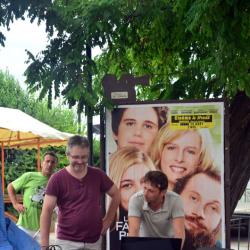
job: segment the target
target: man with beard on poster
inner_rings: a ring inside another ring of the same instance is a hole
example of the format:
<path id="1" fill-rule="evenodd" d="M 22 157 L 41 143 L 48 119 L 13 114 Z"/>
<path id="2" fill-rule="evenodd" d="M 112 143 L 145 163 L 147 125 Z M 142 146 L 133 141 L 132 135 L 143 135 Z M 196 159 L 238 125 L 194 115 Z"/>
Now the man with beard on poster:
<path id="1" fill-rule="evenodd" d="M 218 240 L 221 229 L 222 206 L 221 201 L 222 198 L 221 193 L 221 179 L 219 171 L 212 167 L 211 169 L 203 171 L 199 169 L 194 173 L 188 175 L 178 180 L 175 186 L 174 191 L 180 195 L 183 201 L 185 216 L 185 229 L 186 237 L 183 248 L 182 250 L 195 250 L 200 247 L 211 247 L 220 246 L 221 242 Z"/>

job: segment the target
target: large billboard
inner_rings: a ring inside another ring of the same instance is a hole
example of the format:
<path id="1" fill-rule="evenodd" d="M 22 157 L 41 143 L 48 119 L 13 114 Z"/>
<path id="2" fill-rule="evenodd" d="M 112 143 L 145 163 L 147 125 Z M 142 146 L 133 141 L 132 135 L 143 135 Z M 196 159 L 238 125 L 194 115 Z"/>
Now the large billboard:
<path id="1" fill-rule="evenodd" d="M 128 234 L 127 210 L 129 198 L 136 192 L 142 189 L 140 181 L 147 171 L 156 169 L 162 171 L 167 175 L 169 183 L 168 191 L 177 192 L 181 197 L 184 205 L 186 238 L 183 250 L 193 250 L 200 247 L 225 246 L 225 219 L 224 184 L 224 102 L 198 102 L 183 103 L 141 103 L 130 105 L 121 105 L 111 110 L 106 110 L 106 153 L 106 165 L 107 173 L 121 191 L 121 202 L 111 229 L 107 237 L 107 249 L 114 250 L 120 249 L 120 239 Z"/>

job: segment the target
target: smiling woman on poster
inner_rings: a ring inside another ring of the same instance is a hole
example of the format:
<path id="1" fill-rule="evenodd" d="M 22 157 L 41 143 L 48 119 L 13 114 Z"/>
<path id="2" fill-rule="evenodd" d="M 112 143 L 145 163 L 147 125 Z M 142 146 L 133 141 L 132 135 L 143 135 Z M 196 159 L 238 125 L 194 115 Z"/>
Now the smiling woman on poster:
<path id="1" fill-rule="evenodd" d="M 127 236 L 128 230 L 128 226 L 127 215 L 129 198 L 135 193 L 142 189 L 141 179 L 147 172 L 151 170 L 155 170 L 155 167 L 152 161 L 148 155 L 135 147 L 123 147 L 111 155 L 110 158 L 109 176 L 114 183 L 116 184 L 120 191 L 121 197 L 121 202 L 119 207 L 117 211 L 116 218 L 113 224 L 112 229 L 113 229 L 110 235 L 110 249 L 115 250 L 120 249 L 120 241 L 122 236 Z"/>
<path id="2" fill-rule="evenodd" d="M 147 172 L 151 170 L 155 170 L 155 166 L 149 156 L 137 148 L 135 147 L 124 147 L 111 155 L 110 160 L 109 176 L 114 183 L 116 184 L 120 191 L 121 195 L 121 202 L 120 207 L 127 212 L 128 208 L 128 203 L 129 199 L 133 194 L 142 189 L 141 184 L 141 179 Z"/>
<path id="3" fill-rule="evenodd" d="M 164 172 L 167 176 L 169 181 L 169 190 L 172 190 L 175 184 L 177 179 L 181 178 L 193 172 L 200 166 L 205 169 L 212 165 L 213 161 L 212 148 L 212 141 L 211 136 L 208 129 L 172 129 L 169 124 L 165 124 L 159 131 L 153 142 L 152 147 L 150 151 L 150 156 L 155 164 L 157 168 Z"/>
<path id="4" fill-rule="evenodd" d="M 125 108 L 115 108 L 112 112 L 112 128 L 113 138 L 117 145 L 117 149 L 127 146 L 133 146 L 141 150 L 146 153 L 148 153 L 150 147 L 159 129 L 166 123 L 167 119 L 167 115 L 168 107 L 153 107 L 147 106 L 141 107 L 135 106 L 137 107 Z"/>

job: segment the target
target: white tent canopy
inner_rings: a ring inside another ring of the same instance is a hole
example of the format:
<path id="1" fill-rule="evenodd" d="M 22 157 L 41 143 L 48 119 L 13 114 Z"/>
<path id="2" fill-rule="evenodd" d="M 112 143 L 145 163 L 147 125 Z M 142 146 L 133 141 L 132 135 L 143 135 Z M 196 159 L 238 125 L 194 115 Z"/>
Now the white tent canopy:
<path id="1" fill-rule="evenodd" d="M 50 145 L 55 146 L 65 145 L 66 140 L 72 135 L 68 133 L 61 132 L 47 125 L 19 110 L 15 109 L 0 107 L 0 143 L 4 145 L 11 148 L 15 147 L 20 148 L 33 148 L 37 147 L 38 142 L 42 148 Z"/>
<path id="2" fill-rule="evenodd" d="M 45 124 L 34 118 L 19 110 L 15 109 L 0 107 L 0 143 L 2 151 L 1 153 L 2 171 L 2 186 L 4 187 L 4 147 L 11 148 L 27 149 L 30 148 L 38 148 L 38 157 L 37 162 L 38 170 L 40 170 L 40 147 L 55 146 L 65 145 L 67 140 L 72 134 L 61 132 Z"/>

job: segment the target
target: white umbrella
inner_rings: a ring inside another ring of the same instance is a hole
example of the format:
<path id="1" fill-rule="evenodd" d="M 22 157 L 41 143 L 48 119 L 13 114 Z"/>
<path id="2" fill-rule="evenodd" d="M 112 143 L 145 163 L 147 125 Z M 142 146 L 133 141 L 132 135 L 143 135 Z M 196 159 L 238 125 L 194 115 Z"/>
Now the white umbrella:
<path id="1" fill-rule="evenodd" d="M 2 185 L 4 188 L 4 147 L 13 148 L 25 149 L 32 148 L 38 148 L 38 170 L 40 170 L 40 147 L 55 146 L 65 145 L 67 140 L 72 134 L 61 132 L 45 124 L 21 111 L 17 109 L 15 109 L 0 107 L 0 142 L 2 150 Z"/>
<path id="2" fill-rule="evenodd" d="M 6 146 L 11 148 L 16 147 L 24 149 L 25 148 L 32 148 L 37 147 L 37 143 L 39 142 L 41 146 L 46 147 L 50 145 L 56 146 L 65 145 L 65 141 L 71 136 L 71 134 L 62 132 L 51 127 L 47 125 L 19 110 L 15 109 L 0 107 L 0 142 Z"/>

